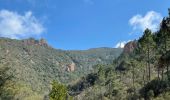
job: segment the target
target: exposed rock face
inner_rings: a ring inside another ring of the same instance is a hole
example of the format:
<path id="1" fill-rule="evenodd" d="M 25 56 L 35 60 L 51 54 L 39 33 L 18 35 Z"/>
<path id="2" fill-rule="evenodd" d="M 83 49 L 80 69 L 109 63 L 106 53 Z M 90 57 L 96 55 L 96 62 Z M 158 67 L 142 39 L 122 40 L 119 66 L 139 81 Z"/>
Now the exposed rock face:
<path id="1" fill-rule="evenodd" d="M 68 72 L 72 72 L 75 71 L 75 63 L 72 62 L 71 64 L 67 65 L 67 70 Z"/>
<path id="2" fill-rule="evenodd" d="M 42 38 L 41 40 L 40 38 L 39 45 L 44 46 L 48 46 L 48 45 L 45 39 Z"/>
<path id="3" fill-rule="evenodd" d="M 128 42 L 124 47 L 124 49 L 123 53 L 127 53 L 128 54 L 132 52 L 133 52 L 133 51 L 137 46 L 137 45 L 136 41 L 132 41 Z"/>
<path id="4" fill-rule="evenodd" d="M 36 44 L 36 43 L 35 39 L 31 38 L 23 40 L 24 45 L 32 45 Z"/>
<path id="5" fill-rule="evenodd" d="M 24 100 L 23 99 L 36 94 L 42 96 L 40 97 L 44 97 L 45 94 L 49 94 L 50 89 L 48 85 L 52 82 L 50 81 L 56 80 L 64 83 L 68 83 L 74 80 L 87 74 L 91 73 L 92 69 L 91 69 L 94 65 L 102 63 L 103 64 L 111 64 L 115 58 L 116 58 L 122 53 L 122 49 L 118 48 L 98 48 L 90 50 L 78 50 L 74 51 L 64 50 L 55 49 L 51 47 L 44 47 L 45 41 L 43 40 L 40 41 L 32 38 L 28 39 L 20 40 L 4 38 L 0 38 L 0 58 L 1 66 L 10 70 L 6 73 L 9 75 L 13 75 L 12 80 L 13 81 L 15 86 L 19 88 L 18 92 L 14 95 L 20 100 Z M 23 92 L 22 90 L 26 88 L 30 90 Z M 11 87 L 11 89 L 15 89 L 15 87 Z M 19 94 L 23 94 L 22 96 Z"/>
<path id="6" fill-rule="evenodd" d="M 39 40 L 35 40 L 34 38 L 31 38 L 23 40 L 24 45 L 38 45 L 46 47 L 48 47 L 48 45 L 45 39 L 43 39 L 43 38 Z"/>

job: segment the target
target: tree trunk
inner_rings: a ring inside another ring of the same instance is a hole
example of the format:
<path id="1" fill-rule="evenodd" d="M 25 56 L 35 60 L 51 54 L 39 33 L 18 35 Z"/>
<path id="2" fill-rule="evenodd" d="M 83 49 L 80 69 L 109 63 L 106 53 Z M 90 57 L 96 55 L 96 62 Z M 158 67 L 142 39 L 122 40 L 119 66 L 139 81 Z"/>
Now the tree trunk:
<path id="1" fill-rule="evenodd" d="M 111 81 L 109 84 L 109 99 L 111 99 Z"/>
<path id="2" fill-rule="evenodd" d="M 132 66 L 133 68 L 133 77 L 132 75 L 133 81 L 133 88 L 135 88 L 134 83 L 134 65 Z"/>
<path id="3" fill-rule="evenodd" d="M 144 85 L 145 87 L 145 70 L 144 68 L 143 79 Z"/>
<path id="4" fill-rule="evenodd" d="M 167 37 L 165 35 L 165 53 L 167 53 Z M 165 62 L 167 70 L 167 78 L 169 75 L 169 68 L 166 60 Z"/>
<path id="5" fill-rule="evenodd" d="M 146 80 L 144 81 L 148 82 L 148 65 L 147 64 L 149 63 L 146 63 L 145 74 L 146 74 L 145 78 L 146 76 Z"/>
<path id="6" fill-rule="evenodd" d="M 148 52 L 147 50 L 148 54 L 147 57 L 148 55 L 148 63 L 149 73 L 148 78 L 150 82 L 151 77 L 151 73 L 150 62 L 150 54 L 149 43 L 148 46 Z"/>
<path id="7" fill-rule="evenodd" d="M 164 69 L 162 67 L 162 81 L 164 77 L 163 73 L 164 75 Z"/>
<path id="8" fill-rule="evenodd" d="M 157 71 L 158 69 L 157 73 L 158 71 L 158 80 L 160 80 L 159 73 L 160 75 L 160 70 L 159 65 Z"/>

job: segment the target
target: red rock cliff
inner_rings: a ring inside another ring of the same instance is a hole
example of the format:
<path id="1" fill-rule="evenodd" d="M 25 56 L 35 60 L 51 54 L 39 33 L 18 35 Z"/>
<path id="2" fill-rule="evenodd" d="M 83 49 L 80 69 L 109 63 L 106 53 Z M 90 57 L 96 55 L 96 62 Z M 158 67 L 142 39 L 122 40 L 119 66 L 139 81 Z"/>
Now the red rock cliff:
<path id="1" fill-rule="evenodd" d="M 128 42 L 124 47 L 124 49 L 123 53 L 127 53 L 128 54 L 132 52 L 133 52 L 133 51 L 137 46 L 137 45 L 136 41 L 132 41 Z"/>

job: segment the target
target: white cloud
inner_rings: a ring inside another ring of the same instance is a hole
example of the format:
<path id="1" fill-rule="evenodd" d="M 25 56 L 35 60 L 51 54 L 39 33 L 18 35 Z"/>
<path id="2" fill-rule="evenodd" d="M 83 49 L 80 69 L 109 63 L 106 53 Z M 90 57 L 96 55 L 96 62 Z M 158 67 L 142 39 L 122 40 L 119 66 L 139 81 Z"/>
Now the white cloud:
<path id="1" fill-rule="evenodd" d="M 124 48 L 124 47 L 127 43 L 131 41 L 132 40 L 127 40 L 129 41 L 124 41 L 118 42 L 115 46 L 115 48 Z"/>
<path id="2" fill-rule="evenodd" d="M 123 42 L 118 42 L 115 46 L 115 48 L 124 48 L 125 44 L 130 41 L 121 41 Z"/>
<path id="3" fill-rule="evenodd" d="M 161 14 L 154 11 L 150 11 L 148 12 L 147 12 L 145 16 L 143 16 L 139 14 L 136 15 L 132 17 L 129 21 L 130 24 L 133 28 L 133 30 L 138 30 L 143 31 L 147 28 L 148 28 L 155 32 L 155 31 L 159 29 L 159 26 L 162 19 L 163 18 Z"/>
<path id="4" fill-rule="evenodd" d="M 32 36 L 38 36 L 42 34 L 45 30 L 42 24 L 33 16 L 31 11 L 26 12 L 24 15 L 21 15 L 16 12 L 14 12 L 6 10 L 1 10 L 0 13 L 0 36 L 12 38 L 24 38 Z"/>

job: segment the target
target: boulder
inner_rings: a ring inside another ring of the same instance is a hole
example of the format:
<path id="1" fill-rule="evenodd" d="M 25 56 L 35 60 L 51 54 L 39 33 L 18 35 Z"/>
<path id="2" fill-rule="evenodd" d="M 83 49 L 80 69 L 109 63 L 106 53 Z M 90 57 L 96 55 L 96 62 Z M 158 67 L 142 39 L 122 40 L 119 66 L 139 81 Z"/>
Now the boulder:
<path id="1" fill-rule="evenodd" d="M 72 72 L 76 70 L 75 69 L 76 66 L 74 62 L 70 63 L 72 64 L 67 65 L 67 70 L 68 72 Z"/>

